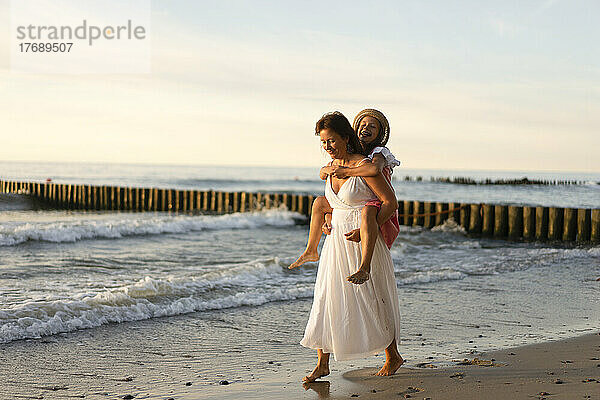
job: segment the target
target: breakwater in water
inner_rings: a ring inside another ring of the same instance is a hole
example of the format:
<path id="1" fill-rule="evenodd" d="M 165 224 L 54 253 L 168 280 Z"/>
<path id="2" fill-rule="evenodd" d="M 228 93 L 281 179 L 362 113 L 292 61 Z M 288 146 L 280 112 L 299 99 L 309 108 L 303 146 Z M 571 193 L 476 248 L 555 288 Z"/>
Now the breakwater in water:
<path id="1" fill-rule="evenodd" d="M 309 216 L 315 196 L 295 194 L 185 190 L 156 188 L 147 188 L 31 182 L 0 180 L 0 192 L 26 195 L 52 206 L 65 209 L 188 212 L 209 212 L 222 214 L 284 207 L 291 211 Z M 522 240 L 580 242 L 600 243 L 600 209 L 547 207 L 498 204 L 447 203 L 399 200 L 399 223 L 403 225 L 430 228 L 444 224 L 446 220 L 451 219 L 469 234 L 505 239 Z"/>
<path id="2" fill-rule="evenodd" d="M 487 178 L 482 180 L 478 180 L 467 177 L 432 177 L 428 179 L 432 182 L 446 183 L 468 185 L 584 185 L 589 183 L 588 181 L 578 180 L 557 180 L 535 179 L 530 179 L 526 177 L 513 179 L 493 179 Z M 403 179 L 406 181 L 410 181 L 414 179 L 416 181 L 421 181 L 424 179 L 420 176 L 415 177 L 407 176 Z M 600 182 L 594 182 L 599 185 L 600 185 Z"/>

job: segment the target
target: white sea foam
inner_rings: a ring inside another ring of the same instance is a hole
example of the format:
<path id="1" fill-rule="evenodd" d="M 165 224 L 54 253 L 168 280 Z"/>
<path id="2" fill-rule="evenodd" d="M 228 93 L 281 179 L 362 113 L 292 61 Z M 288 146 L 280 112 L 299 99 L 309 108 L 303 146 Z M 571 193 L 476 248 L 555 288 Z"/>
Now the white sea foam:
<path id="1" fill-rule="evenodd" d="M 413 273 L 412 275 L 399 279 L 398 282 L 401 285 L 408 285 L 420 283 L 426 283 L 442 281 L 449 280 L 457 280 L 462 279 L 468 276 L 468 275 L 462 272 L 454 270 L 440 270 L 436 271 L 425 271 Z"/>
<path id="2" fill-rule="evenodd" d="M 472 240 L 467 240 L 465 241 L 454 241 L 450 243 L 440 243 L 438 246 L 439 249 L 480 249 L 482 244 L 478 241 Z"/>
<path id="3" fill-rule="evenodd" d="M 578 258 L 582 257 L 586 258 L 590 256 L 600 256 L 600 247 L 596 246 L 587 248 L 586 247 L 569 249 L 553 248 L 549 248 L 529 249 L 528 252 L 529 255 L 539 257 L 550 257 L 567 259 Z"/>
<path id="4" fill-rule="evenodd" d="M 600 247 L 595 247 L 588 249 L 587 252 L 591 255 L 600 257 Z"/>
<path id="5" fill-rule="evenodd" d="M 436 232 L 454 232 L 464 234 L 466 234 L 466 230 L 461 226 L 456 223 L 453 219 L 446 219 L 443 224 L 436 226 L 431 229 L 431 231 Z"/>
<path id="6" fill-rule="evenodd" d="M 414 226 L 400 225 L 399 228 L 399 233 L 413 233 L 411 234 L 420 233 L 422 232 L 426 229 L 420 226 Z"/>
<path id="7" fill-rule="evenodd" d="M 104 324 L 143 320 L 157 317 L 170 316 L 199 311 L 212 310 L 244 306 L 256 306 L 270 302 L 310 297 L 313 293 L 313 279 L 298 279 L 292 275 L 278 259 L 263 261 L 257 261 L 221 271 L 213 271 L 200 278 L 166 278 L 160 279 L 146 277 L 130 285 L 97 293 L 81 293 L 65 299 L 27 302 L 5 309 L 0 309 L 0 343 L 29 338 L 38 338 L 59 333 L 100 326 Z M 270 284 L 264 285 L 267 280 Z"/>
<path id="8" fill-rule="evenodd" d="M 314 274 L 301 274 L 287 270 L 287 264 L 277 258 L 260 260 L 208 272 L 199 277 L 169 277 L 155 278 L 148 276 L 136 282 L 119 288 L 93 293 L 79 293 L 67 298 L 50 297 L 44 300 L 29 301 L 0 310 L 0 344 L 16 340 L 35 338 L 101 326 L 110 323 L 121 323 L 209 310 L 214 310 L 244 306 L 256 306 L 271 302 L 313 297 Z M 457 279 L 461 279 L 468 275 L 459 271 L 447 269 L 435 271 L 411 271 L 398 281 L 399 286 Z"/>
<path id="9" fill-rule="evenodd" d="M 80 240 L 102 238 L 121 238 L 127 236 L 169 233 L 184 233 L 212 229 L 216 230 L 229 229 L 254 229 L 266 226 L 287 226 L 294 225 L 296 219 L 303 218 L 300 214 L 279 210 L 267 210 L 259 212 L 227 214 L 218 216 L 160 215 L 147 213 L 133 214 L 110 214 L 105 219 L 91 218 L 82 213 L 78 218 L 66 219 L 54 222 L 0 222 L 0 246 L 13 246 L 28 241 L 67 242 L 75 242 Z"/>

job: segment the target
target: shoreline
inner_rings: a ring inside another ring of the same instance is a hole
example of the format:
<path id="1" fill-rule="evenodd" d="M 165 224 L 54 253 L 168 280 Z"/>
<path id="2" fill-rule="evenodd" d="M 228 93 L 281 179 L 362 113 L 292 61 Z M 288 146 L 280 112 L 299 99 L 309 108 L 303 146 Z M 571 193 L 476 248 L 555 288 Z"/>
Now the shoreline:
<path id="1" fill-rule="evenodd" d="M 111 399 L 131 395 L 135 399 L 286 399 L 349 398 L 354 395 L 364 399 L 411 398 L 420 399 L 524 399 L 591 398 L 600 390 L 600 329 L 575 337 L 468 354 L 469 359 L 494 360 L 503 366 L 463 365 L 448 366 L 448 359 L 432 352 L 431 367 L 418 368 L 410 359 L 393 377 L 378 377 L 374 375 L 384 361 L 383 355 L 350 361 L 332 362 L 331 375 L 313 384 L 303 386 L 301 379 L 314 367 L 315 355 L 298 344 L 303 324 L 299 322 L 307 315 L 311 302 L 307 300 L 212 312 L 195 313 L 163 318 L 109 325 L 36 339 L 22 340 L 0 345 L 0 380 L 4 381 L 2 398 L 57 398 Z M 542 391 L 560 396 L 538 396 Z M 401 352 L 404 357 L 415 358 L 410 352 Z M 551 383 L 556 379 L 564 380 L 563 384 Z M 598 380 L 583 383 L 584 378 Z"/>

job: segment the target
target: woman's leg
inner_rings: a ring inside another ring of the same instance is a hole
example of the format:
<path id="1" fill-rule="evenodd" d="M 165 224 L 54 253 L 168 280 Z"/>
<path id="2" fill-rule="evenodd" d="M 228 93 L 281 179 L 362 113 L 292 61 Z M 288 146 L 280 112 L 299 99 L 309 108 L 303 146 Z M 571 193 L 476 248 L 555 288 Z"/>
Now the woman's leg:
<path id="1" fill-rule="evenodd" d="M 404 361 L 398 351 L 397 346 L 396 339 L 394 339 L 389 346 L 385 349 L 386 359 L 384 366 L 380 369 L 376 375 L 382 376 L 386 376 L 393 375 L 404 362 Z"/>
<path id="2" fill-rule="evenodd" d="M 303 382 L 312 382 L 321 377 L 329 375 L 330 372 L 329 367 L 329 359 L 330 353 L 324 353 L 322 349 L 317 349 L 318 357 L 318 361 L 317 365 L 310 375 L 308 375 L 303 378 Z"/>
<path id="3" fill-rule="evenodd" d="M 362 255 L 361 264 L 359 270 L 348 278 L 349 281 L 356 284 L 361 284 L 365 282 L 369 279 L 372 258 L 376 241 L 378 236 L 378 226 L 376 217 L 379 210 L 374 206 L 364 206 L 361 212 L 361 218 L 360 235 Z"/>
<path id="4" fill-rule="evenodd" d="M 325 214 L 333 211 L 327 200 L 324 196 L 319 196 L 314 201 L 312 207 L 308 241 L 306 249 L 295 262 L 291 264 L 289 268 L 295 268 L 309 261 L 319 261 L 318 246 L 322 233 L 321 227 L 325 221 Z"/>

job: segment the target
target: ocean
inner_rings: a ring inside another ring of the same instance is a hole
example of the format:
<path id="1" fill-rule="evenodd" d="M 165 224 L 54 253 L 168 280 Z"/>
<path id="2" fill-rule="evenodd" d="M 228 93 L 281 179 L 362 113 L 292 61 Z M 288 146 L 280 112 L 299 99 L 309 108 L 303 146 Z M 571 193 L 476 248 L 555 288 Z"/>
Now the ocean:
<path id="1" fill-rule="evenodd" d="M 235 315 L 243 311 L 257 314 L 266 322 L 275 311 L 299 307 L 303 312 L 287 313 L 289 326 L 281 328 L 290 344 L 300 342 L 313 293 L 317 264 L 311 263 L 292 271 L 287 268 L 305 247 L 308 229 L 303 216 L 282 209 L 231 215 L 71 211 L 41 208 L 20 195 L 0 195 L 0 344 L 30 343 L 68 333 L 173 316 Z M 469 237 L 454 223 L 448 222 L 431 230 L 405 226 L 391 249 L 399 293 L 403 331 L 400 349 L 412 366 L 427 361 L 432 356 L 447 361 L 479 351 L 574 336 L 600 329 L 600 245 L 528 243 Z M 4 163 L 0 163 L 0 178 L 18 180 L 121 185 L 130 186 L 323 194 L 324 183 L 318 180 L 318 168 L 285 168 L 26 163 Z M 394 185 L 399 200 L 497 203 L 600 208 L 600 174 L 406 170 L 398 168 Z M 553 186 L 531 185 L 464 185 L 428 182 L 429 176 L 464 176 L 480 179 L 516 178 L 582 180 L 584 185 Z M 404 176 L 423 177 L 423 181 L 404 181 Z M 212 321 L 202 328 L 210 331 Z M 260 336 L 260 324 L 253 327 Z"/>

